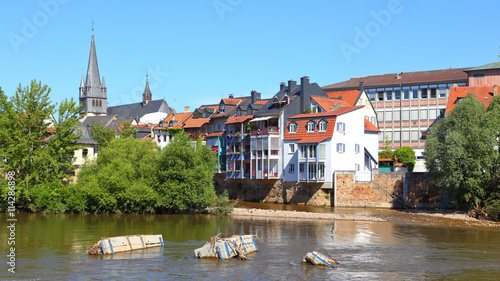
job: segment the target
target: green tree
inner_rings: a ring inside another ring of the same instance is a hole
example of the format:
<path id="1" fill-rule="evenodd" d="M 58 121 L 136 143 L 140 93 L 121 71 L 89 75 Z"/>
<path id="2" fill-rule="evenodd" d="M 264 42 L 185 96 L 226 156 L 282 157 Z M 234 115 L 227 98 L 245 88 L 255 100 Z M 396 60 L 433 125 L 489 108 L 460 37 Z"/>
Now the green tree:
<path id="1" fill-rule="evenodd" d="M 52 104 L 49 98 L 50 90 L 47 86 L 33 80 L 29 86 L 23 88 L 19 86 L 14 96 L 8 102 L 3 95 L 0 99 L 2 109 L 0 141 L 0 152 L 9 160 L 0 162 L 0 168 L 16 172 L 16 195 L 18 208 L 28 210 L 39 210 L 46 211 L 46 206 L 55 207 L 50 203 L 36 202 L 42 193 L 52 194 L 43 198 L 54 201 L 67 182 L 73 169 L 71 162 L 76 148 L 75 143 L 79 136 L 74 126 L 78 121 L 78 114 L 79 108 L 73 100 L 62 102 L 57 111 L 57 120 L 53 119 L 55 113 L 56 105 Z M 62 206 L 47 211 L 64 211 Z"/>
<path id="2" fill-rule="evenodd" d="M 413 171 L 413 169 L 415 165 L 415 159 L 416 159 L 414 150 L 410 147 L 402 147 L 397 149 L 394 153 L 394 154 L 397 158 L 398 163 L 403 163 L 407 165 L 408 171 Z"/>
<path id="3" fill-rule="evenodd" d="M 121 127 L 124 132 L 121 135 L 122 138 L 133 137 L 135 134 L 137 130 L 135 127 L 133 127 L 129 121 L 126 121 L 120 124 Z"/>
<path id="4" fill-rule="evenodd" d="M 166 210 L 179 213 L 199 211 L 211 205 L 216 197 L 213 182 L 214 173 L 217 168 L 216 159 L 216 155 L 211 149 L 206 146 L 200 146 L 196 149 L 194 144 L 186 133 L 175 134 L 174 138 L 161 152 L 158 163 L 158 180 L 159 184 L 157 189 Z"/>
<path id="5" fill-rule="evenodd" d="M 92 137 L 95 141 L 99 142 L 98 148 L 101 149 L 108 146 L 111 141 L 115 138 L 115 134 L 113 130 L 106 127 L 101 123 L 96 123 L 98 122 L 93 121 L 90 128 L 90 133 Z"/>
<path id="6" fill-rule="evenodd" d="M 159 205 L 159 197 L 154 188 L 157 184 L 156 167 L 158 153 L 155 149 L 155 143 L 147 142 L 132 138 L 114 138 L 109 145 L 101 149 L 96 162 L 84 166 L 80 172 L 77 183 L 73 187 L 73 193 L 68 203 L 69 209 L 73 212 L 106 213 L 118 212 L 131 213 L 153 213 Z"/>
<path id="7" fill-rule="evenodd" d="M 498 152 L 498 139 L 492 127 L 498 126 L 487 120 L 490 114 L 498 114 L 498 98 L 496 101 L 497 105 L 491 105 L 496 110 L 491 110 L 485 115 L 485 106 L 470 93 L 456 105 L 452 113 L 432 126 L 426 142 L 426 149 L 424 153 L 428 175 L 441 189 L 452 194 L 458 203 L 467 203 L 475 209 L 479 209 L 484 201 L 498 185 L 497 180 L 493 180 L 498 170 L 497 162 Z"/>

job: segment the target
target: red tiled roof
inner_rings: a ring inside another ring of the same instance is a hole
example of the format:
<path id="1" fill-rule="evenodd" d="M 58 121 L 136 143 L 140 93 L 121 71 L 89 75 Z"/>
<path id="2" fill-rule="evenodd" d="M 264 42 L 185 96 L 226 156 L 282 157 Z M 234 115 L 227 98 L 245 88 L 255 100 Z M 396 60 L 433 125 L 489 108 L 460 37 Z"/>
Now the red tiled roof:
<path id="1" fill-rule="evenodd" d="M 364 121 L 364 128 L 365 132 L 367 131 L 380 132 L 380 131 L 375 125 L 365 118 Z"/>
<path id="2" fill-rule="evenodd" d="M 220 132 L 214 132 L 210 134 L 207 135 L 207 137 L 214 137 L 219 136 L 224 134 L 224 132 L 222 131 Z"/>
<path id="3" fill-rule="evenodd" d="M 398 86 L 407 84 L 430 83 L 435 83 L 451 81 L 463 80 L 463 82 L 467 82 L 468 76 L 466 72 L 463 71 L 469 68 L 459 68 L 457 69 L 448 69 L 427 71 L 411 72 L 402 73 L 397 79 L 397 73 L 359 77 L 354 77 L 349 80 L 329 85 L 321 87 L 325 90 L 346 89 L 358 89 L 360 81 L 364 83 L 364 87 L 383 86 L 391 86 L 389 85 Z"/>
<path id="4" fill-rule="evenodd" d="M 289 118 L 289 119 L 308 118 L 324 117 L 331 116 L 335 116 L 343 114 L 357 109 L 364 108 L 364 106 L 349 106 L 351 107 L 346 107 L 342 108 L 332 111 L 323 112 L 319 113 L 310 113 L 300 114 L 290 117 Z"/>
<path id="5" fill-rule="evenodd" d="M 465 86 L 463 87 L 450 87 L 450 91 L 447 105 L 446 110 L 446 115 L 450 114 L 456 105 L 457 99 L 466 97 L 465 96 L 470 93 L 473 93 L 476 98 L 485 104 L 487 108 L 489 104 L 493 98 L 494 94 L 493 95 L 494 90 L 493 86 L 479 86 L 471 87 Z"/>
<path id="6" fill-rule="evenodd" d="M 183 128 L 200 128 L 205 124 L 210 122 L 210 118 L 203 118 L 193 119 L 191 116 L 189 119 L 185 121 Z"/>
<path id="7" fill-rule="evenodd" d="M 311 97 L 323 110 L 327 111 L 331 111 L 333 106 L 337 105 L 341 105 L 346 107 L 350 106 L 348 103 L 343 100 L 336 99 L 332 98 L 328 98 L 318 97 L 313 96 Z"/>
<path id="8" fill-rule="evenodd" d="M 233 116 L 228 119 L 225 124 L 228 124 L 241 123 L 254 118 L 254 116 L 252 115 L 244 115 L 242 116 Z"/>
<path id="9" fill-rule="evenodd" d="M 244 99 L 238 98 L 223 98 L 222 101 L 225 105 L 230 105 L 235 106 L 239 104 Z"/>
<path id="10" fill-rule="evenodd" d="M 192 114 L 192 112 L 186 112 L 184 113 L 173 113 L 169 115 L 163 120 L 165 124 L 164 125 L 163 127 L 159 128 L 159 126 L 156 126 L 155 129 L 159 129 L 176 128 L 181 128 L 183 124 Z M 174 114 L 175 116 L 175 120 L 179 122 L 175 125 L 171 127 L 169 127 L 169 122 L 172 120 L 173 116 Z"/>
<path id="11" fill-rule="evenodd" d="M 259 100 L 255 102 L 255 104 L 262 105 L 266 104 L 269 100 L 270 99 L 267 99 L 263 100 Z"/>
<path id="12" fill-rule="evenodd" d="M 289 121 L 286 128 L 284 140 L 300 140 L 296 143 L 319 143 L 333 136 L 336 120 L 336 116 L 326 116 L 323 118 L 317 117 L 315 118 L 313 117 L 306 119 Z M 327 130 L 324 132 L 319 132 L 316 124 L 315 132 L 309 133 L 307 131 L 307 124 L 311 119 L 317 123 L 323 119 L 329 122 L 327 125 Z M 289 133 L 288 127 L 291 122 L 297 123 L 297 133 Z"/>
<path id="13" fill-rule="evenodd" d="M 149 128 L 151 127 L 147 124 L 140 124 L 136 125 L 132 125 L 136 128 Z"/>
<path id="14" fill-rule="evenodd" d="M 360 95 L 360 94 L 359 90 L 355 89 L 356 90 L 348 90 L 340 91 L 326 92 L 327 96 L 331 98 L 340 98 L 346 102 L 349 106 L 354 106 Z"/>

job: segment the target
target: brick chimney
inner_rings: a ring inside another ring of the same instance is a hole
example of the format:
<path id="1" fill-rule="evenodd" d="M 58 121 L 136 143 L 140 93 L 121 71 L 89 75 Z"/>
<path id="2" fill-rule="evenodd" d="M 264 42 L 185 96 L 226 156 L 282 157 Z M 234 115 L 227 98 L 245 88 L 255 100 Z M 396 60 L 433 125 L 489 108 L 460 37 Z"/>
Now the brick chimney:
<path id="1" fill-rule="evenodd" d="M 191 112 L 190 111 L 190 106 L 185 106 L 184 111 L 185 109 L 185 113 Z"/>
<path id="2" fill-rule="evenodd" d="M 234 95 L 233 94 L 229 94 L 229 98 L 234 98 Z"/>
<path id="3" fill-rule="evenodd" d="M 251 93 L 251 103 L 253 104 L 257 103 L 255 102 L 261 99 L 261 93 L 255 92 L 257 91 L 252 90 Z M 280 90 L 281 92 L 281 89 Z"/>
<path id="4" fill-rule="evenodd" d="M 286 86 L 285 82 L 280 82 L 280 92 L 284 92 L 286 88 Z"/>
<path id="5" fill-rule="evenodd" d="M 307 108 L 310 108 L 310 101 L 309 82 L 309 77 L 307 76 L 303 76 L 305 77 L 301 77 L 300 92 L 301 90 L 300 99 L 300 113 L 304 113 Z"/>

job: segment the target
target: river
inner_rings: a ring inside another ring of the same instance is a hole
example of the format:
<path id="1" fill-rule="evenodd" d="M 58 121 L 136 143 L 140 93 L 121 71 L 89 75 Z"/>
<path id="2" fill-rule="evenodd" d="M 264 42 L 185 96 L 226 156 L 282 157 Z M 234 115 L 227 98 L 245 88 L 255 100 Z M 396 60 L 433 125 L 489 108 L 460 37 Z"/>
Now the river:
<path id="1" fill-rule="evenodd" d="M 16 274 L 8 272 L 7 258 L 8 252 L 7 240 L 9 233 L 5 226 L 0 235 L 2 264 L 0 278 L 47 280 L 96 280 L 108 278 L 126 280 L 360 280 L 420 280 L 424 279 L 457 280 L 484 280 L 497 279 L 500 274 L 500 228 L 470 226 L 453 220 L 418 216 L 391 210 L 369 209 L 340 209 L 285 205 L 254 204 L 249 207 L 291 209 L 320 212 L 353 213 L 384 218 L 387 222 L 343 221 L 317 221 L 198 215 L 49 215 L 26 213 L 17 213 L 16 231 Z M 242 234 L 255 234 L 260 238 L 257 242 L 259 252 L 250 255 L 247 261 L 234 260 L 224 261 L 195 258 L 193 250 L 203 245 L 205 241 L 218 233 L 223 235 Z M 97 257 L 86 255 L 86 248 L 99 240 L 101 236 L 114 236 L 151 233 L 163 235 L 166 247 Z M 301 260 L 306 253 L 314 250 L 330 254 L 340 263 L 334 270 L 301 265 Z M 6 222 L 8 217 L 2 213 L 0 220 Z"/>

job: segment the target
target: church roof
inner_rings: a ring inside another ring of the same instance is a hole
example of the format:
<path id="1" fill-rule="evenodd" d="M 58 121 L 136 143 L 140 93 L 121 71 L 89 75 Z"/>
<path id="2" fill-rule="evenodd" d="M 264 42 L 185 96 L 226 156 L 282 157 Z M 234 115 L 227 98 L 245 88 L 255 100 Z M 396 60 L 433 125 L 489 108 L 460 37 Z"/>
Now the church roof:
<path id="1" fill-rule="evenodd" d="M 85 81 L 85 86 L 90 86 L 91 88 L 90 93 L 87 92 L 86 95 L 88 97 L 102 97 L 100 87 L 101 89 L 101 84 L 99 72 L 96 52 L 94 38 L 94 33 L 92 32 L 91 46 L 88 65 L 86 78 Z"/>
<path id="2" fill-rule="evenodd" d="M 119 119 L 127 119 L 132 118 L 136 119 L 140 118 L 146 114 L 150 113 L 159 112 L 163 112 L 168 114 L 172 113 L 172 109 L 168 105 L 164 99 L 156 100 L 150 101 L 145 105 L 141 102 L 129 104 L 108 107 L 107 115 L 115 115 Z"/>

